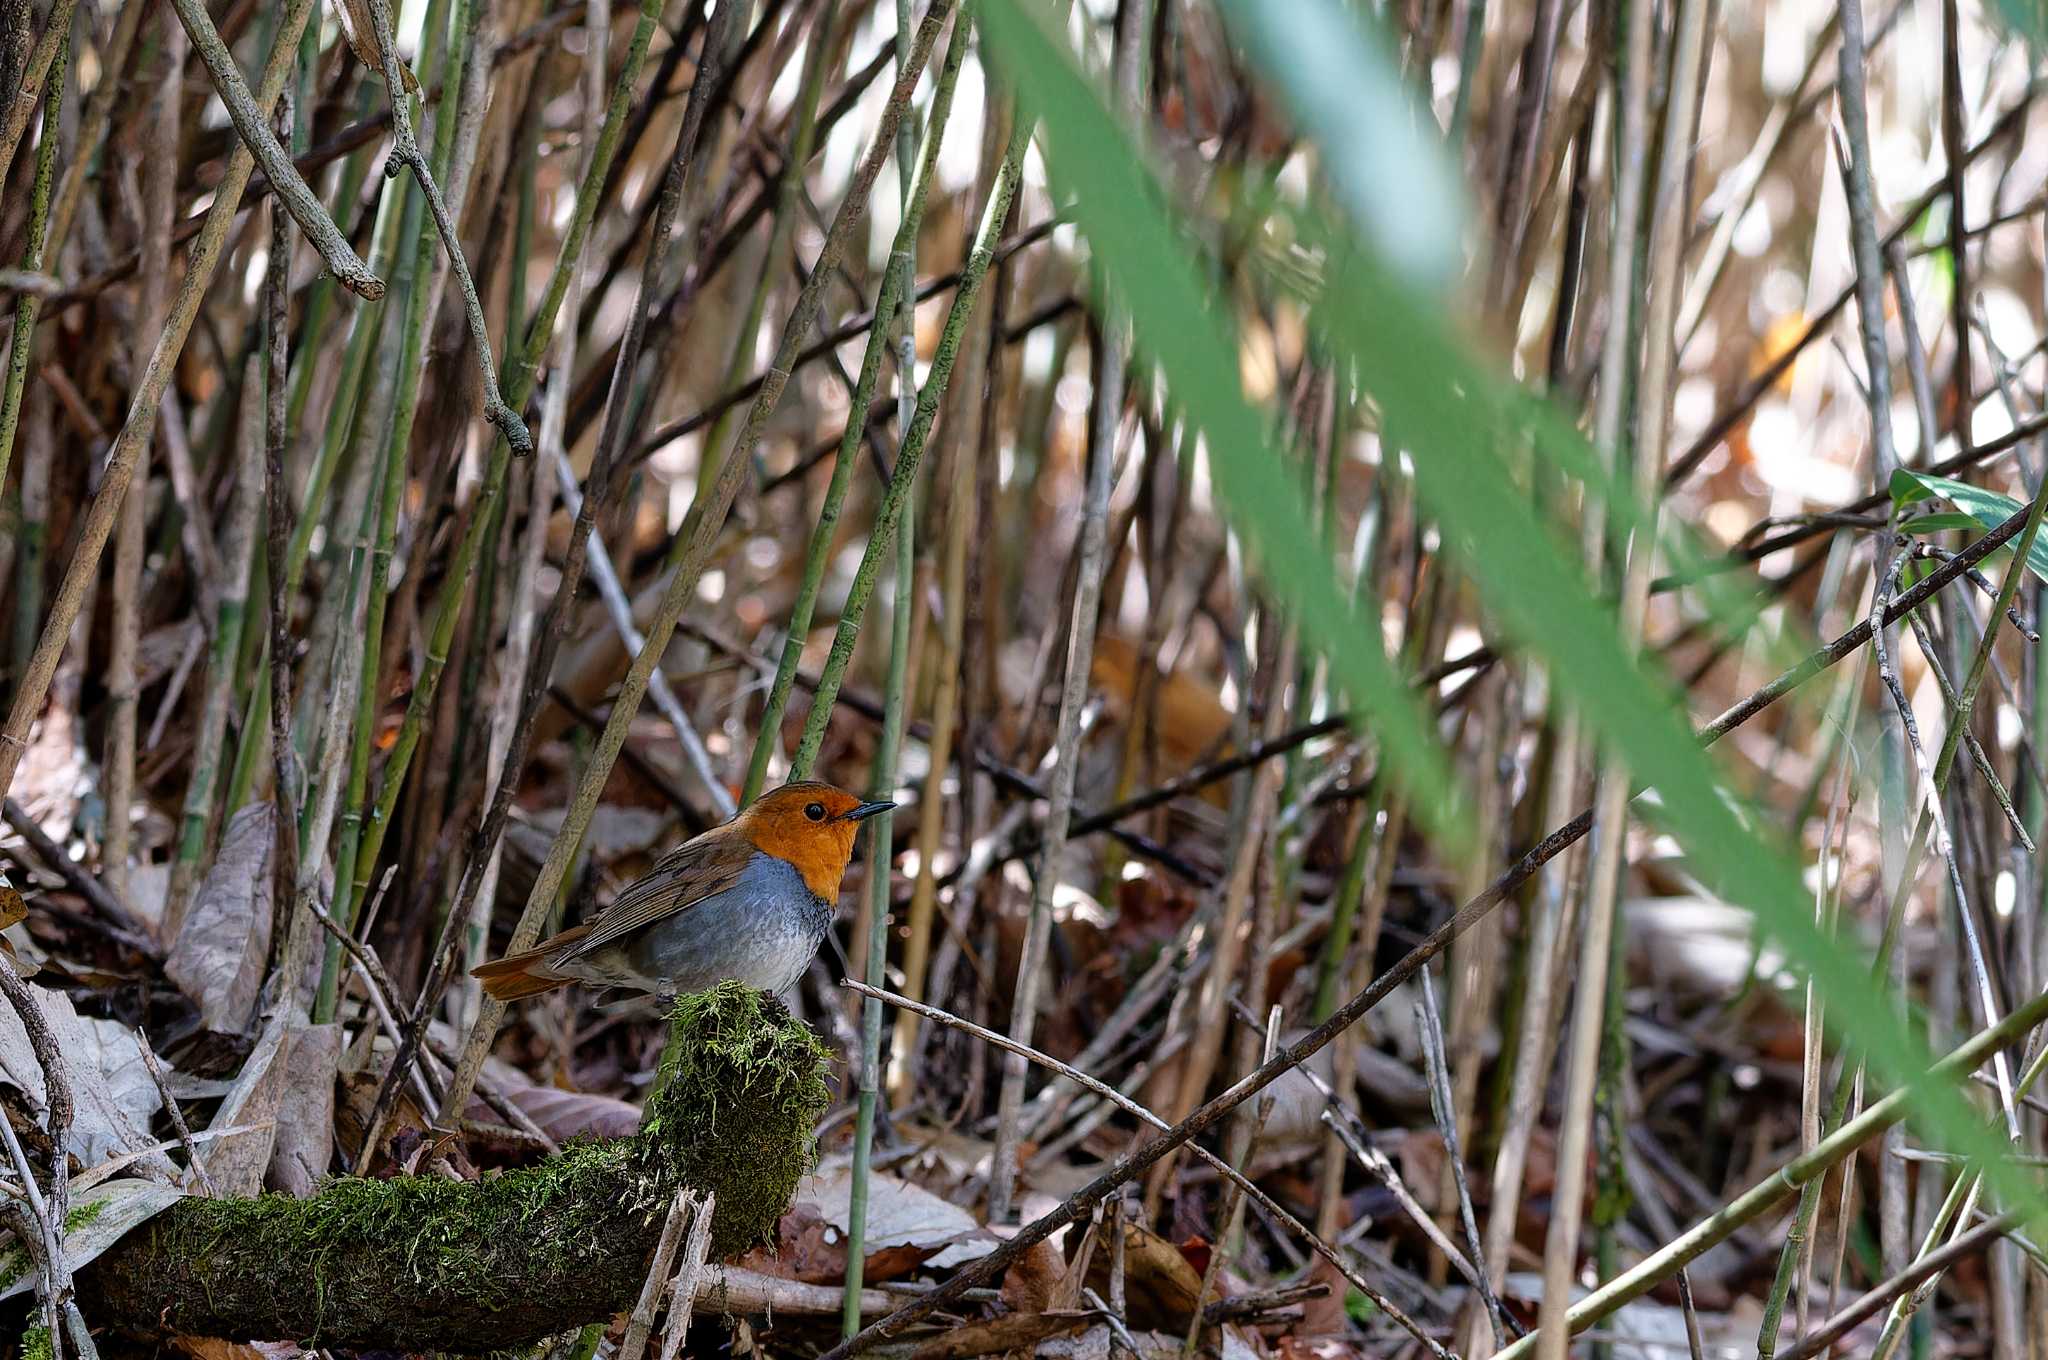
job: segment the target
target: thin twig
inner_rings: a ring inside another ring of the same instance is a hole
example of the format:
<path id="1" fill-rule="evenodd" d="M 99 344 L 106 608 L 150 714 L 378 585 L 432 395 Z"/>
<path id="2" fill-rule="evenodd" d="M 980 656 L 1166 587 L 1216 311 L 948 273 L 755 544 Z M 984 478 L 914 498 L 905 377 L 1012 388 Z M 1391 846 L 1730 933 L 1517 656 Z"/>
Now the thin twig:
<path id="1" fill-rule="evenodd" d="M 195 1146 L 193 1134 L 170 1089 L 166 1074 L 145 1032 L 139 1027 L 134 1030 L 138 1048 L 151 1078 L 157 1089 L 165 1111 L 171 1119 L 181 1145 L 187 1157 L 187 1166 L 195 1177 L 204 1195 L 210 1198 L 219 1198 L 219 1191 Z"/>
<path id="2" fill-rule="evenodd" d="M 242 141 L 269 178 L 275 192 L 340 283 L 369 302 L 383 298 L 387 287 L 361 260 L 269 130 L 267 111 L 276 95 L 260 103 L 251 94 L 233 58 L 205 9 L 203 0 L 171 0 L 194 48 L 212 76 L 215 87 Z"/>
<path id="3" fill-rule="evenodd" d="M 1201 1145 L 1174 1136 L 1190 1121 L 1170 1127 L 1159 1116 L 1115 1088 L 1036 1049 L 943 1010 L 846 978 L 842 985 L 865 996 L 874 996 L 890 1005 L 911 1008 L 924 1018 L 943 1024 L 1040 1065 L 1125 1110 L 1163 1135 L 1146 1146 L 1153 1162 L 1182 1144 L 1296 1235 L 1438 1360 L 1452 1360 L 1448 1353 L 1413 1320 L 1354 1270 L 1340 1254 L 1226 1161 Z M 900 1307 L 894 1315 L 906 1322 L 973 1285 L 994 1277 L 1003 1266 L 1054 1230 L 1087 1215 L 1114 1186 L 1103 1186 L 1103 1193 L 1082 1199 L 1106 1176 L 1065 1201 L 1059 1209 L 1027 1225 L 991 1254 L 1005 1258 L 990 1269 L 985 1258 L 922 1298 Z M 854 1354 L 872 1334 L 888 1335 L 893 1330 L 886 1319 L 827 1352 L 834 1357 Z M 1134 1164 L 1115 1180 L 1119 1185 L 1145 1168 Z M 1143 1152 L 1120 1159 L 1117 1170 L 1143 1158 Z M 1278 1054 L 1267 1066 L 1285 1065 L 1291 1049 Z M 1040 1230 L 1056 1217 L 1063 1222 Z M 1028 1237 L 1023 1247 L 1011 1244 Z"/>
<path id="4" fill-rule="evenodd" d="M 414 134 L 393 29 L 389 0 L 368 0 L 372 23 L 389 93 L 395 144 L 383 171 L 388 180 L 410 169 L 426 200 L 464 300 L 465 313 L 478 364 L 484 419 L 498 427 L 515 457 L 525 457 L 533 453 L 533 439 L 520 413 L 509 406 L 499 391 L 498 376 L 483 310 L 448 205 Z M 199 0 L 176 0 L 182 4 L 196 4 Z"/>
<path id="5" fill-rule="evenodd" d="M 132 396 L 128 413 L 109 453 L 104 474 L 77 533 L 77 544 L 26 670 L 17 681 L 4 727 L 0 727 L 0 795 L 9 789 L 26 749 L 29 729 L 41 713 L 49 685 L 98 566 L 132 476 L 139 452 L 154 426 L 159 405 L 216 268 L 255 159 L 245 145 L 236 148 L 194 246 L 169 317 Z M 290 69 L 313 0 L 288 0 L 261 82 L 257 106 L 274 105 Z"/>

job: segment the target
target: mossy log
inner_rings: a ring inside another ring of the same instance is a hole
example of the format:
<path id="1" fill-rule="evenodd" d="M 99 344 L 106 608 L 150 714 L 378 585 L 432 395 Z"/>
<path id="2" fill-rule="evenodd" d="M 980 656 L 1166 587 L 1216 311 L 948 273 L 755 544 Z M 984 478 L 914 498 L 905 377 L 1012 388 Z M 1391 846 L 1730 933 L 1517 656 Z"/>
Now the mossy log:
<path id="1" fill-rule="evenodd" d="M 524 1345 L 629 1308 L 640 1289 L 661 1224 L 679 1186 L 716 1192 L 712 1255 L 725 1260 L 770 1237 L 811 1161 L 813 1128 L 828 1103 L 825 1049 L 807 1027 L 736 983 L 678 1001 L 656 1094 L 640 1132 L 634 1138 L 576 1143 L 543 1164 L 465 1183 L 426 1176 L 381 1180 L 337 1178 L 312 1198 L 184 1199 L 125 1237 L 79 1276 L 87 1316 L 96 1324 L 155 1335 L 177 1333 L 243 1340 L 292 1340 L 332 1347 L 479 1352 Z"/>

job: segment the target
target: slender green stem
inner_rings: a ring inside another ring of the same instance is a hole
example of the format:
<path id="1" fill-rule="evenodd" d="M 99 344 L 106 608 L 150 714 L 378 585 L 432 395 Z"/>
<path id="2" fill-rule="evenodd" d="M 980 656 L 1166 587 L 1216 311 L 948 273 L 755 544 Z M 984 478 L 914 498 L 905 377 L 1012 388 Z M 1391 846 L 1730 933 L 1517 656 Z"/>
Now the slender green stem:
<path id="1" fill-rule="evenodd" d="M 796 114 L 796 121 L 776 186 L 770 239 L 742 319 L 734 334 L 733 346 L 719 390 L 729 390 L 749 375 L 772 281 L 788 251 L 799 214 L 793 210 L 814 145 L 819 103 L 834 35 L 833 24 L 836 6 L 826 5 L 819 13 L 806 55 Z M 703 461 L 697 474 L 701 483 L 715 480 L 736 404 L 720 414 L 703 442 Z M 672 546 L 671 555 L 679 554 L 688 537 L 679 535 Z M 740 801 L 749 801 L 759 790 L 751 788 Z"/>
<path id="2" fill-rule="evenodd" d="M 740 802 L 744 805 L 760 794 L 769 763 L 779 744 L 779 731 L 799 665 L 865 431 L 888 343 L 885 323 L 906 293 L 906 279 L 893 267 L 884 274 L 860 370 L 831 477 L 806 552 L 802 573 L 778 666 L 769 689 Z M 964 25 L 956 31 L 943 64 L 927 120 L 924 158 L 892 247 L 892 261 L 914 246 L 935 178 L 935 168 L 970 33 Z"/>
<path id="3" fill-rule="evenodd" d="M 352 448 L 363 411 L 358 400 L 373 348 L 384 328 L 385 301 L 357 305 L 327 425 L 315 457 L 303 502 L 288 541 L 285 564 L 284 597 L 295 599 L 316 529 L 327 522 L 326 508 L 343 447 Z M 369 267 L 380 276 L 390 272 L 405 214 L 406 195 L 395 193 L 382 196 L 373 229 Z M 239 747 L 230 786 L 229 806 L 243 806 L 261 767 L 259 743 L 245 742 Z M 252 685 L 240 731 L 257 734 L 268 729 L 271 698 L 267 685 Z M 317 364 L 318 338 L 309 328 L 300 349 L 302 380 Z M 289 403 L 302 400 L 307 381 L 297 381 L 287 403 L 287 429 L 299 429 L 299 418 Z M 267 664 L 267 639 L 256 660 L 256 674 Z M 320 287 L 332 285 L 332 279 L 324 278 L 315 285 L 317 302 Z"/>
<path id="4" fill-rule="evenodd" d="M 20 267 L 25 273 L 41 273 L 43 268 L 63 92 L 68 74 L 70 46 L 67 33 L 60 38 L 54 64 L 55 75 L 44 103 L 44 118 L 35 161 L 27 236 Z M 24 290 L 17 295 L 11 350 L 4 391 L 0 396 L 0 485 L 4 485 L 19 422 L 20 412 L 42 298 L 36 290 Z"/>
<path id="5" fill-rule="evenodd" d="M 110 451 L 101 483 L 79 526 L 77 544 L 24 675 L 18 678 L 4 726 L 0 726 L 0 793 L 7 791 L 25 753 L 30 726 L 41 713 L 53 675 L 93 580 L 145 440 L 153 430 L 162 397 L 189 333 L 206 288 L 221 260 L 228 233 L 255 162 L 245 147 L 236 147 L 189 255 L 189 262 L 163 332 L 157 340 Z M 279 39 L 268 56 L 258 99 L 260 106 L 274 103 L 285 83 L 303 26 L 311 10 L 311 0 L 289 0 L 280 20 Z M 165 922 L 174 926 L 183 910 L 167 895 Z"/>
<path id="6" fill-rule="evenodd" d="M 872 994 L 863 1001 L 861 1058 L 848 1230 L 847 1301 L 842 1323 L 843 1335 L 852 1336 L 860 1327 L 859 1293 L 862 1281 L 868 1193 L 881 1061 L 882 1002 Z M 872 797 L 886 800 L 893 792 L 908 695 L 908 659 L 915 594 L 914 522 L 907 517 L 898 540 L 892 634 L 883 728 L 875 758 Z M 893 844 L 893 814 L 877 818 L 870 834 L 866 955 L 863 976 L 870 986 L 883 986 L 886 962 Z"/>
<path id="7" fill-rule="evenodd" d="M 375 806 L 368 813 L 352 871 L 355 895 L 365 892 L 428 714 L 433 706 L 485 534 L 494 521 L 493 508 L 504 490 L 512 449 L 502 435 L 494 441 L 490 460 L 436 606 L 423 663 L 386 763 Z M 571 275 L 580 263 L 605 177 L 619 144 L 635 86 L 660 15 L 661 0 L 642 0 L 639 17 L 593 153 L 579 187 L 575 208 L 546 289 L 519 345 L 512 347 L 500 388 L 504 405 L 515 412 L 525 406 Z"/>
<path id="8" fill-rule="evenodd" d="M 879 996 L 864 997 L 855 1144 L 849 1193 L 848 1260 L 842 1334 L 850 1337 L 859 1331 L 874 1130 L 880 1082 L 882 1007 Z M 883 728 L 874 759 L 871 798 L 892 799 L 909 694 L 909 661 L 915 594 L 914 508 L 899 536 L 894 581 L 894 607 Z M 893 851 L 893 813 L 881 817 L 871 834 L 867 884 L 867 933 L 864 977 L 870 986 L 882 986 L 886 965 Z M 887 267 L 897 278 L 897 309 L 891 324 L 898 346 L 898 429 L 904 428 L 913 414 L 916 384 L 913 318 L 916 235 L 899 233 Z M 897 131 L 897 159 L 904 221 L 912 219 L 912 171 L 916 156 L 916 132 L 907 117 Z M 909 0 L 896 0 L 898 71 L 908 66 L 912 26 Z M 967 32 L 963 24 L 949 48 L 945 77 L 953 75 L 952 56 L 964 49 Z M 883 330 L 879 314 L 874 334 Z"/>
<path id="9" fill-rule="evenodd" d="M 425 333 L 445 275 L 437 267 L 440 236 L 417 187 L 401 193 L 408 205 L 407 216 L 417 222 L 412 252 L 402 257 L 393 284 L 407 290 L 396 376 L 398 389 L 386 446 L 371 567 L 357 718 L 353 729 L 337 865 L 354 864 L 367 788 L 370 750 L 382 688 L 376 667 L 383 639 L 391 560 L 394 553 L 400 505 L 424 369 Z M 475 40 L 475 24 L 467 0 L 454 0 L 443 24 L 444 0 L 432 0 L 424 26 L 431 46 L 437 35 L 449 35 L 440 80 L 444 89 L 460 89 L 462 68 Z M 331 1021 L 340 971 L 341 939 L 328 935 L 313 1012 L 314 1024 Z M 451 158 L 458 115 L 453 103 L 445 103 L 436 121 L 435 176 L 443 175 Z M 367 866 L 358 864 L 357 879 L 336 904 L 336 919 L 344 932 L 352 930 L 367 889 Z M 394 91 L 394 106 L 414 97 Z M 422 66 L 432 70 L 431 56 Z"/>
<path id="10" fill-rule="evenodd" d="M 866 210 L 869 194 L 939 32 L 951 14 L 951 0 L 932 0 L 917 32 L 910 59 L 886 103 L 872 145 L 853 174 L 816 261 L 785 326 L 769 373 L 714 483 L 698 490 L 705 513 L 694 520 L 687 552 L 672 575 L 646 631 L 646 642 L 630 665 L 601 734 L 515 928 L 511 948 L 529 948 L 538 936 L 544 914 L 565 882 L 576 847 L 583 837 L 653 672 L 697 586 L 756 447 L 788 381 L 796 354 L 816 321 L 826 286 Z M 486 998 L 466 1039 L 443 1103 L 459 1109 L 473 1087 L 505 1009 L 502 1003 Z"/>
<path id="11" fill-rule="evenodd" d="M 1020 176 L 1023 156 L 1033 125 L 1030 119 L 1018 118 L 987 204 L 973 253 L 964 269 L 911 424 L 899 447 L 895 467 L 840 618 L 833 645 L 822 672 L 791 771 L 791 778 L 808 778 L 822 743 L 824 732 L 858 636 L 859 627 L 884 556 L 891 547 L 956 360 L 967 323 L 992 260 L 995 246 Z"/>

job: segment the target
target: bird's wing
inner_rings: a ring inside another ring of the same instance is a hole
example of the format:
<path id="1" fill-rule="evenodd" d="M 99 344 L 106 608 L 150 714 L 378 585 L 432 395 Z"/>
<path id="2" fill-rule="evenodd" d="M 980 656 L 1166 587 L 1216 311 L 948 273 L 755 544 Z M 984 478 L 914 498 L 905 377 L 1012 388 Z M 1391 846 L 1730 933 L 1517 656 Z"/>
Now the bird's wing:
<path id="1" fill-rule="evenodd" d="M 744 838 L 703 836 L 685 843 L 658 859 L 646 874 L 623 889 L 619 896 L 588 923 L 589 929 L 562 958 L 584 957 L 654 922 L 682 912 L 734 886 L 755 850 Z"/>

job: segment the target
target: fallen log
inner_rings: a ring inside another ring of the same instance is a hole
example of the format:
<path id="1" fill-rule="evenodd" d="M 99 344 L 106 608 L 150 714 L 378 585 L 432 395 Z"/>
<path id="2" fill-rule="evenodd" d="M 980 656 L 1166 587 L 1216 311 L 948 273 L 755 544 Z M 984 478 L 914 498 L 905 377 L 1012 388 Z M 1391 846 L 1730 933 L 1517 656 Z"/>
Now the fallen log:
<path id="1" fill-rule="evenodd" d="M 116 1243 L 78 1276 L 82 1302 L 93 1325 L 159 1337 L 168 1333 L 349 1348 L 483 1352 L 522 1346 L 629 1308 L 639 1290 L 667 1208 L 682 1185 L 717 1193 L 711 1258 L 725 1261 L 768 1239 L 812 1161 L 814 1126 L 828 1104 L 825 1049 L 810 1029 L 755 993 L 731 983 L 678 1001 L 650 1114 L 633 1138 L 576 1142 L 544 1163 L 465 1182 L 430 1176 L 336 1179 L 311 1198 L 182 1199 Z"/>

